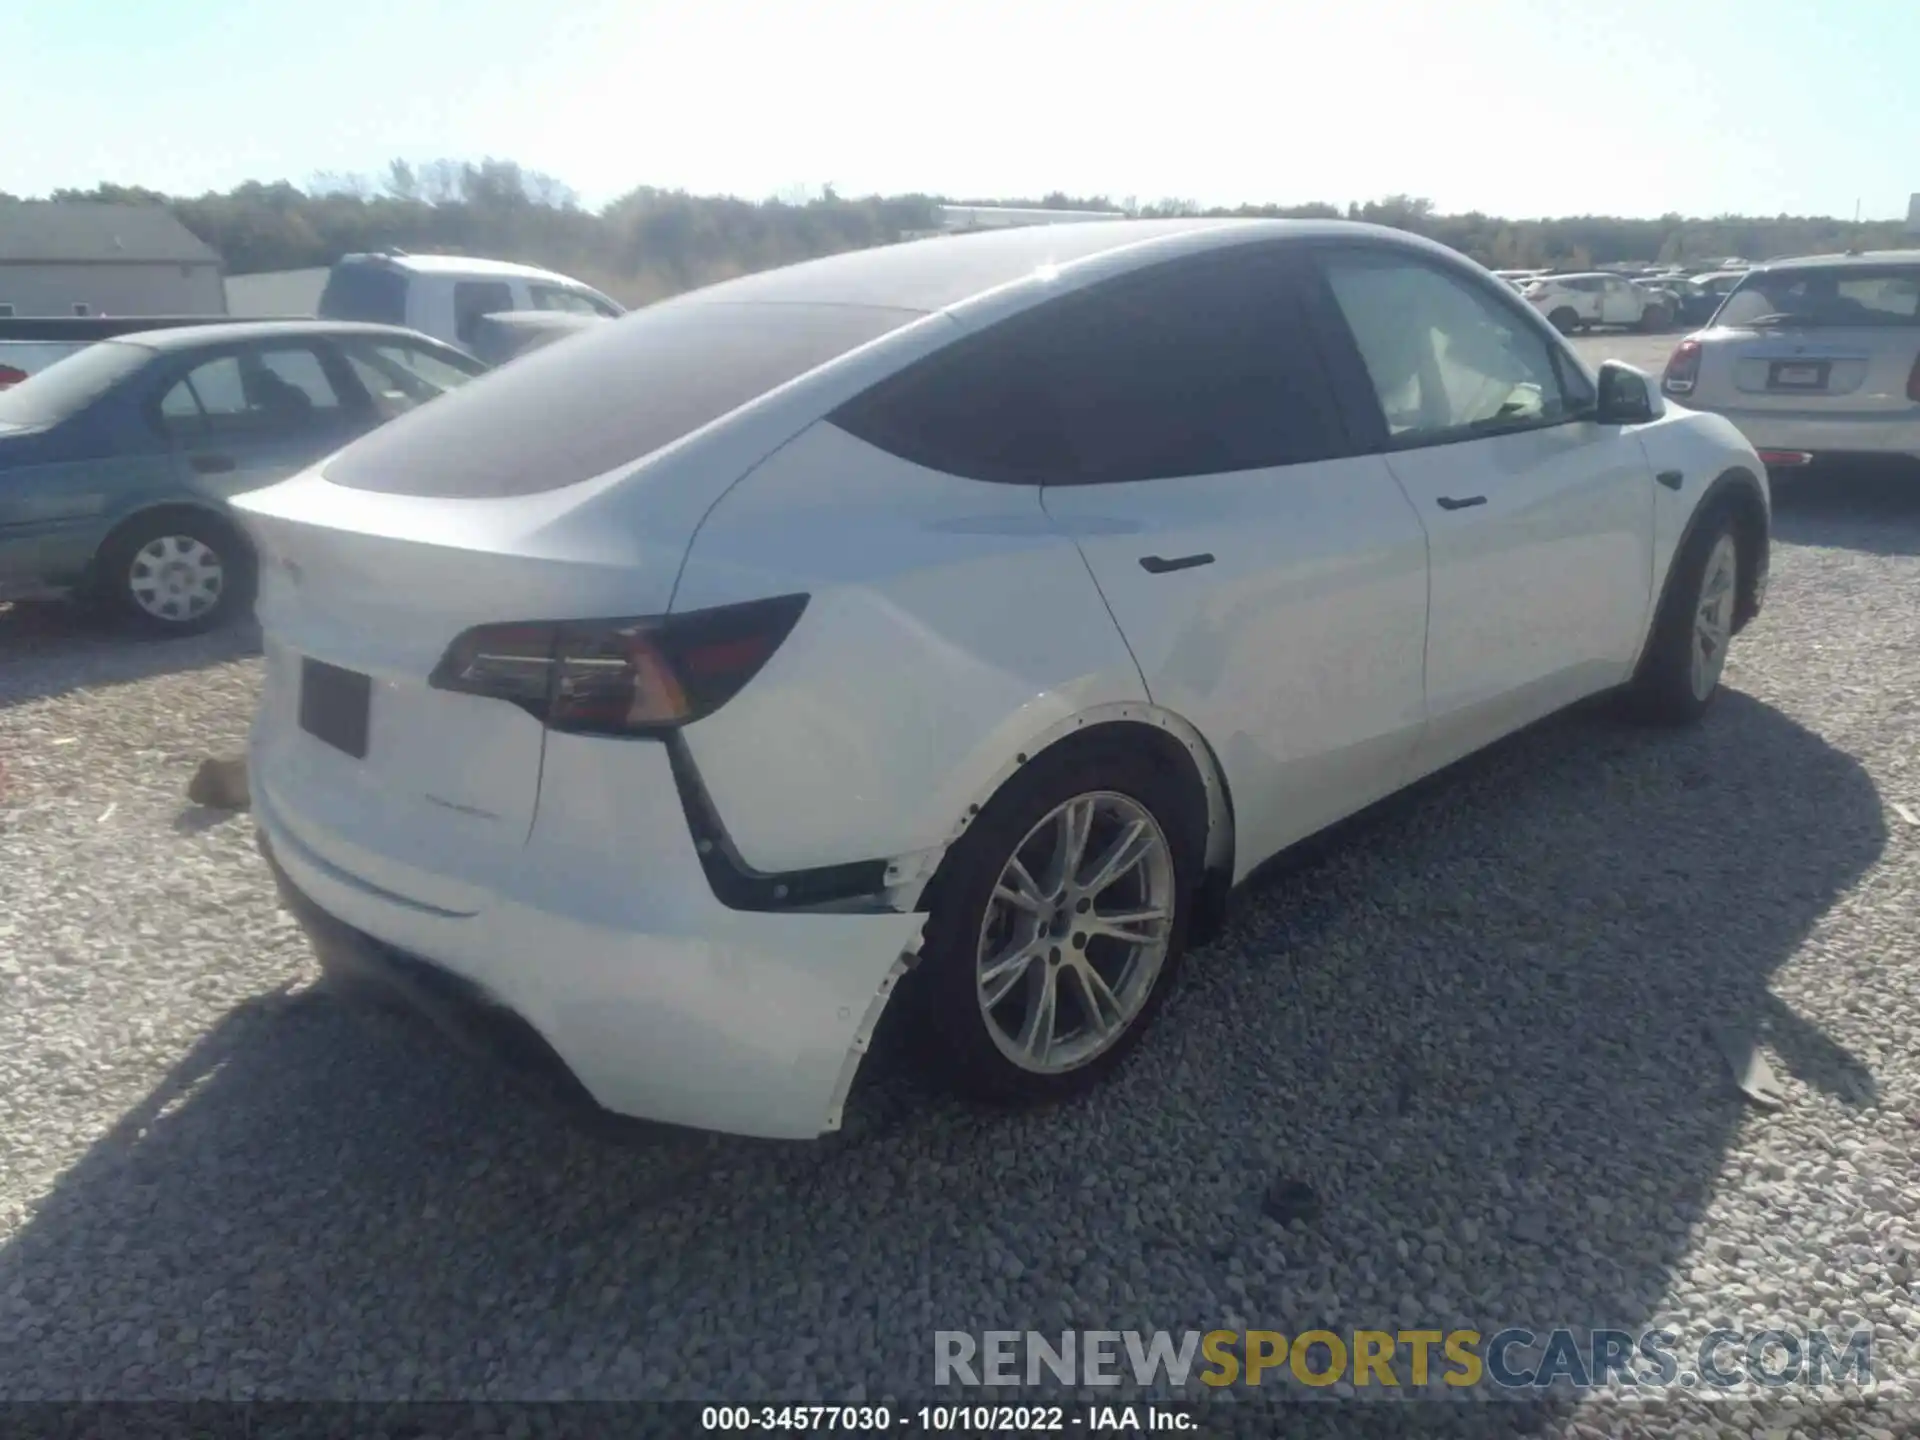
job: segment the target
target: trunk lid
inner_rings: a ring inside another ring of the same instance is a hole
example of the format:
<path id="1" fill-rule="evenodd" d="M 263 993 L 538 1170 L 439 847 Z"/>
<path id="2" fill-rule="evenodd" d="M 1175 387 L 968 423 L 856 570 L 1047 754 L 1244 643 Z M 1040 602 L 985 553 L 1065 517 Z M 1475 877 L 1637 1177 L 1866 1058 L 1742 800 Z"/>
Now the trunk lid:
<path id="1" fill-rule="evenodd" d="M 1917 410 L 1907 388 L 1920 352 L 1920 329 L 1885 327 L 1807 330 L 1719 328 L 1702 335 L 1700 372 L 1694 393 L 1685 400 L 1698 407 L 1744 411 L 1815 411 L 1834 414 L 1888 415 Z"/>
<path id="2" fill-rule="evenodd" d="M 329 863 L 379 884 L 357 839 L 405 868 L 407 898 L 455 913 L 468 913 L 494 873 L 523 845 L 534 821 L 545 732 L 537 719 L 510 703 L 435 689 L 427 680 L 455 637 L 472 626 L 494 622 L 648 615 L 665 612 L 700 510 L 668 504 L 639 526 L 627 514 L 640 497 L 616 483 L 522 497 L 467 499 L 380 494 L 342 489 L 311 473 L 234 500 L 260 556 L 259 612 L 267 676 L 252 742 L 257 785 L 295 837 Z"/>

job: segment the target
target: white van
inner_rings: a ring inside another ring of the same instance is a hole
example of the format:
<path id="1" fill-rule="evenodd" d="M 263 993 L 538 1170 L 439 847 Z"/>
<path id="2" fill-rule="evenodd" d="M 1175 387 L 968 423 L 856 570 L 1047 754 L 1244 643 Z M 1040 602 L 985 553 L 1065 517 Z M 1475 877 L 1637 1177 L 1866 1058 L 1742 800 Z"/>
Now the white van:
<path id="1" fill-rule="evenodd" d="M 625 312 L 615 301 L 576 280 L 557 273 L 517 263 L 460 256 L 410 254 L 393 252 L 346 255 L 334 265 L 317 307 L 317 317 L 404 326 L 471 351 L 483 317 L 504 312 L 551 311 L 615 318 Z"/>

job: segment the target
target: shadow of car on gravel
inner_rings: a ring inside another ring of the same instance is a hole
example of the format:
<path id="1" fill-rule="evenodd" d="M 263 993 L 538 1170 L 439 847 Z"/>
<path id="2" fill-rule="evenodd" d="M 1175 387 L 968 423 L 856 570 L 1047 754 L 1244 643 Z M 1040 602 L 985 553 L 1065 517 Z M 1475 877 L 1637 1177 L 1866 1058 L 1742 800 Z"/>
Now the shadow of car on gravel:
<path id="1" fill-rule="evenodd" d="M 171 638 L 152 638 L 128 633 L 75 604 L 58 602 L 0 604 L 0 709 L 85 689 L 115 686 L 203 668 L 260 654 L 261 642 L 258 624 L 247 618 L 201 634 Z"/>
<path id="2" fill-rule="evenodd" d="M 1712 1020 L 1766 1032 L 1790 1078 L 1789 1103 L 1871 1104 L 1871 1076 L 1768 994 L 1768 980 L 1886 846 L 1880 798 L 1859 764 L 1777 710 L 1730 691 L 1702 727 L 1676 734 L 1631 730 L 1589 711 L 1557 717 L 1428 783 L 1246 895 L 1221 940 L 1193 956 L 1152 1034 L 1115 1081 L 1066 1108 L 1002 1114 L 940 1100 L 895 1073 L 864 1077 L 841 1137 L 791 1147 L 703 1136 L 662 1147 L 611 1146 L 559 1126 L 403 1017 L 364 1018 L 317 994 L 264 997 L 226 1015 L 156 1089 L 60 1179 L 0 1255 L 0 1395 L 636 1396 L 842 1398 L 928 1395 L 935 1329 L 1377 1328 L 1644 1324 L 1657 1313 L 1749 1112 L 1702 1030 Z M 1276 1225 L 1260 1206 L 1276 1172 L 1297 1178 L 1321 1199 L 1317 1220 Z"/>

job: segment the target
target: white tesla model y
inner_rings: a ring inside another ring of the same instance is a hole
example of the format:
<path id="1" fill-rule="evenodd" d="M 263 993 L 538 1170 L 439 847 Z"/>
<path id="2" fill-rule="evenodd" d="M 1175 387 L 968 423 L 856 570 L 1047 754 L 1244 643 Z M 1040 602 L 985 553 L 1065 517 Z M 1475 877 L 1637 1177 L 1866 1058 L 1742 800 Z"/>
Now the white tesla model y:
<path id="1" fill-rule="evenodd" d="M 725 1131 L 792 1138 L 831 1131 L 883 1008 L 912 1006 L 929 1054 L 964 1091 L 1011 1099 L 1061 1096 L 1109 1070 L 1142 1034 L 1187 948 L 1213 929 L 1228 890 L 1273 853 L 1554 709 L 1613 687 L 1656 720 L 1692 721 L 1715 697 L 1728 644 L 1763 602 L 1771 521 L 1763 466 L 1730 423 L 1667 405 L 1641 373 L 1611 363 L 1594 375 L 1512 288 L 1446 249 L 1390 230 L 1328 222 L 1172 220 L 1035 228 L 893 245 L 743 278 L 655 305 L 515 363 L 379 430 L 301 476 L 238 500 L 259 547 L 267 681 L 249 752 L 262 847 L 331 970 L 388 984 L 465 1036 L 607 1111 Z"/>

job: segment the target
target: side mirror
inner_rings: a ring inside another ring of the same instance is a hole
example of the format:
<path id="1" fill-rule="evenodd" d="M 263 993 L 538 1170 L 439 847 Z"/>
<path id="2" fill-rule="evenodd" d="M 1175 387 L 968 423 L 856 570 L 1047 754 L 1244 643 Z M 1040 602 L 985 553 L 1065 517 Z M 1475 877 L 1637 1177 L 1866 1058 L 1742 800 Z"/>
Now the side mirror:
<path id="1" fill-rule="evenodd" d="M 1610 360 L 1603 363 L 1598 374 L 1597 401 L 1595 418 L 1598 423 L 1612 425 L 1632 425 L 1652 421 L 1660 413 L 1650 380 L 1645 373 L 1620 361 Z"/>

